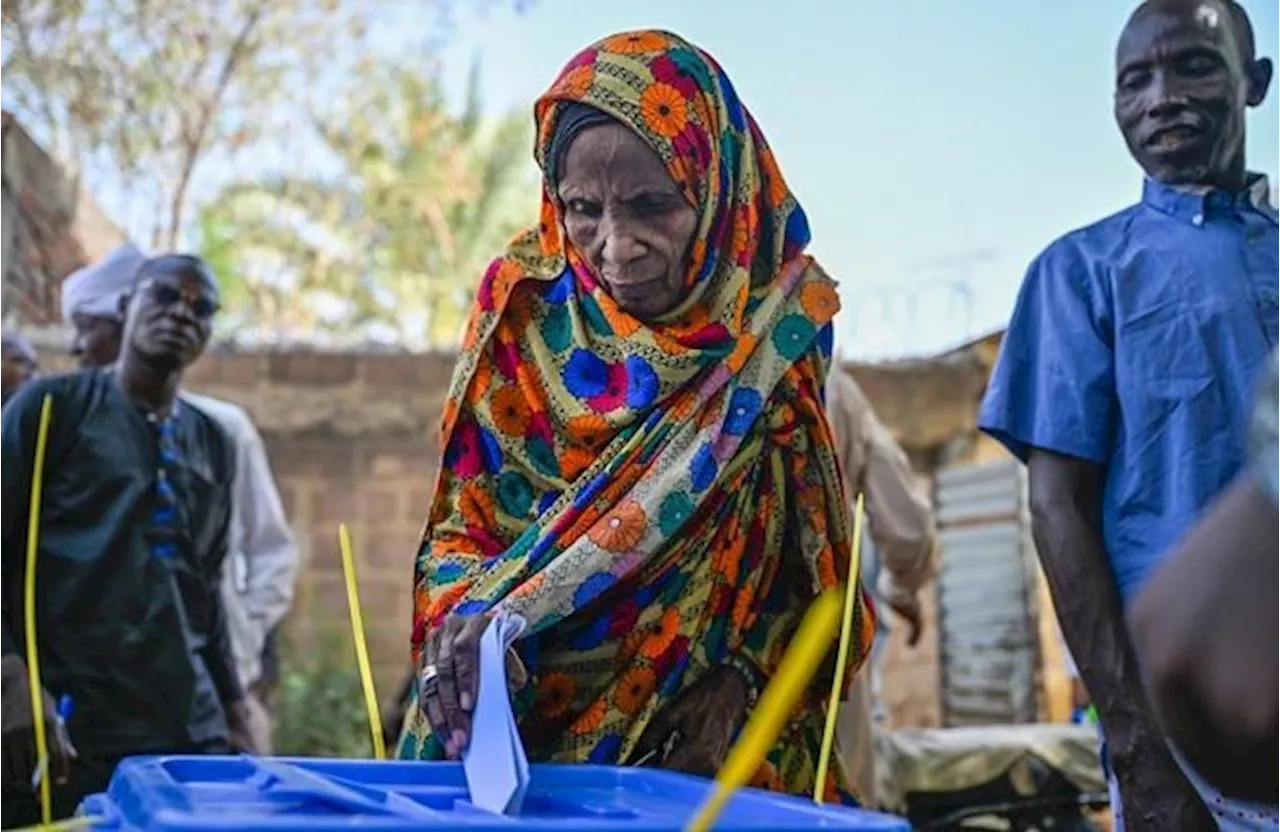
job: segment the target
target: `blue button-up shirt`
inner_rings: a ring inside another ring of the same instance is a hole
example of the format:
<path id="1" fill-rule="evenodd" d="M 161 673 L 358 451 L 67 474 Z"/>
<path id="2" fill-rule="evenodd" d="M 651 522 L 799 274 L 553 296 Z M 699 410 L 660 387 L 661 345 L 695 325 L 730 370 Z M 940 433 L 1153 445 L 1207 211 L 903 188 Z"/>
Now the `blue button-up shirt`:
<path id="1" fill-rule="evenodd" d="M 1247 464 L 1249 414 L 1256 384 L 1277 341 L 1277 218 L 1264 178 L 1256 175 L 1245 193 L 1179 189 L 1147 180 L 1140 203 L 1055 241 L 1033 262 L 1024 281 L 979 416 L 979 426 L 1024 460 L 1033 447 L 1088 460 L 1107 467 L 1102 513 L 1104 539 L 1121 596 L 1127 604 L 1162 557 L 1190 527 L 1199 513 Z"/>

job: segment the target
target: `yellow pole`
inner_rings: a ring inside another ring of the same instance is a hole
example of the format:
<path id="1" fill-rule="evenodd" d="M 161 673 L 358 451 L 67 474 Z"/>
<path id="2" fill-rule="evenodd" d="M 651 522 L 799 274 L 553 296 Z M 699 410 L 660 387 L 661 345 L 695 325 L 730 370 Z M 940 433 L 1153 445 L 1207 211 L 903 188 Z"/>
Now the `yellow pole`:
<path id="1" fill-rule="evenodd" d="M 91 816 L 79 816 L 51 823 L 43 823 L 19 828 L 13 832 L 82 832 L 82 830 L 90 830 L 95 825 L 103 822 L 102 818 Z"/>
<path id="2" fill-rule="evenodd" d="M 37 567 L 45 456 L 52 413 L 52 396 L 48 393 L 43 397 L 35 449 L 29 501 L 26 564 L 24 579 L 24 620 L 25 650 L 35 738 L 40 807 L 43 826 L 52 822 L 51 781 L 54 772 L 49 771 L 48 740 L 46 736 L 43 693 L 36 628 L 37 617 L 36 606 Z"/>
<path id="3" fill-rule="evenodd" d="M 810 607 L 795 634 L 773 678 L 763 692 L 740 737 L 731 750 L 715 781 L 712 793 L 687 829 L 691 832 L 704 832 L 710 828 L 734 792 L 745 785 L 759 768 L 804 692 L 836 633 L 841 613 L 841 593 L 835 589 L 822 593 Z"/>
<path id="4" fill-rule="evenodd" d="M 344 523 L 339 525 L 339 540 L 348 600 L 353 637 L 370 726 L 374 752 L 376 760 L 386 760 L 386 752 L 377 698 L 367 648 L 351 542 L 348 527 Z"/>
<path id="5" fill-rule="evenodd" d="M 851 642 L 853 613 L 857 600 L 857 590 L 860 566 L 864 501 L 863 493 L 859 493 L 855 504 L 854 527 L 853 531 L 854 539 L 846 586 L 837 655 L 835 674 L 829 698 L 814 788 L 814 801 L 821 805 L 824 801 L 824 787 L 827 777 L 837 724 L 844 672 Z"/>

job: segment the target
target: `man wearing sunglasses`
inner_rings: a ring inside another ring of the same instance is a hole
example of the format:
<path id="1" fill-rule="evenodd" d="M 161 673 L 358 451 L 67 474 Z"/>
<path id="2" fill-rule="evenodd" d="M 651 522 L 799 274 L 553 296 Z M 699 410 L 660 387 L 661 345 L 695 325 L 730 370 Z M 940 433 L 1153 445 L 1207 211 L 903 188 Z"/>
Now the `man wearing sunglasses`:
<path id="1" fill-rule="evenodd" d="M 229 402 L 180 390 L 179 399 L 212 417 L 234 442 L 236 461 L 228 555 L 222 579 L 224 608 L 239 679 L 247 691 L 254 744 L 262 753 L 271 751 L 269 699 L 275 675 L 270 672 L 278 629 L 291 606 L 298 563 L 296 543 L 287 520 L 261 436 L 244 409 Z M 62 286 L 62 316 L 75 327 L 71 349 L 83 367 L 104 367 L 117 361 L 123 329 L 122 301 L 126 300 L 136 273 L 147 260 L 145 253 L 126 242 L 97 263 L 75 272 Z"/>
<path id="2" fill-rule="evenodd" d="M 224 753 L 235 744 L 254 750 L 244 735 L 249 719 L 229 643 L 219 580 L 227 550 L 235 459 L 232 442 L 212 418 L 176 398 L 183 371 L 203 352 L 220 299 L 216 281 L 202 261 L 191 256 L 167 255 L 146 261 L 136 273 L 126 302 L 119 360 L 113 366 L 31 381 L 5 406 L 0 426 L 3 455 L 3 605 L 3 816 L 6 826 L 39 821 L 35 786 L 41 777 L 53 778 L 55 817 L 67 817 L 85 795 L 104 789 L 122 757 L 155 752 Z M 34 458 L 44 398 L 52 399 L 38 539 L 36 627 L 50 759 L 36 760 L 26 662 L 23 588 Z"/>

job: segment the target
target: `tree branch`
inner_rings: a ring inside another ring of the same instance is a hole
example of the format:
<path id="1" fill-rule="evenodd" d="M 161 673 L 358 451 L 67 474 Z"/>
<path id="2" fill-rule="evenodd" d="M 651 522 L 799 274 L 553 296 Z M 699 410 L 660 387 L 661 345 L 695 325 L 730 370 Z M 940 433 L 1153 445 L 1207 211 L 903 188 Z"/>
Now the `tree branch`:
<path id="1" fill-rule="evenodd" d="M 173 249 L 176 245 L 182 224 L 187 191 L 212 120 L 230 83 L 250 37 L 262 17 L 262 4 L 254 4 L 228 51 L 218 74 L 218 79 L 212 95 L 203 107 L 193 135 L 185 137 L 178 178 L 171 200 L 168 233 L 168 248 Z"/>

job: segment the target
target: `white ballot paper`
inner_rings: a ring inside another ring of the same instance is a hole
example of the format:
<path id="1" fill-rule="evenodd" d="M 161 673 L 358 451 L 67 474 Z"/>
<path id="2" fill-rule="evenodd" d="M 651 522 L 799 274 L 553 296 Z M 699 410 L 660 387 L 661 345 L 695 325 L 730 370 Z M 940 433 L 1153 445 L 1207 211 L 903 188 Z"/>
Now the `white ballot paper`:
<path id="1" fill-rule="evenodd" d="M 529 780 L 528 762 L 516 725 L 507 686 L 505 656 L 506 650 L 525 629 L 526 621 L 514 613 L 497 612 L 483 634 L 479 646 L 478 689 L 473 715 L 471 738 L 461 757 L 472 804 L 480 809 L 500 814 L 515 814 L 519 812 Z"/>

